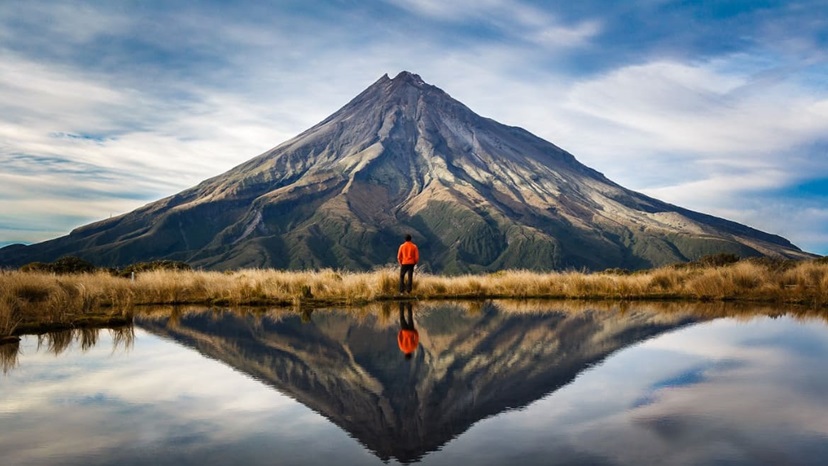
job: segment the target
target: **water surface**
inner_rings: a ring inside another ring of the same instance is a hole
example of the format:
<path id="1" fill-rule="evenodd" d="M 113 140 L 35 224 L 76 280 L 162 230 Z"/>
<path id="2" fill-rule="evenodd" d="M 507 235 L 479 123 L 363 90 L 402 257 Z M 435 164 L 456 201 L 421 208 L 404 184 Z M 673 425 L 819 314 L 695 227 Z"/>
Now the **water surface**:
<path id="1" fill-rule="evenodd" d="M 624 307 L 551 303 L 529 306 L 498 303 L 452 305 L 415 303 L 410 311 L 420 341 L 410 359 L 406 358 L 397 339 L 401 328 L 411 324 L 405 304 L 346 311 L 289 312 L 165 311 L 138 316 L 135 328 L 24 337 L 14 355 L 4 349 L 4 374 L 0 376 L 0 455 L 3 464 L 379 464 L 386 463 L 459 464 L 823 464 L 828 455 L 828 326 L 823 318 L 794 316 L 775 310 L 750 310 L 640 304 Z"/>

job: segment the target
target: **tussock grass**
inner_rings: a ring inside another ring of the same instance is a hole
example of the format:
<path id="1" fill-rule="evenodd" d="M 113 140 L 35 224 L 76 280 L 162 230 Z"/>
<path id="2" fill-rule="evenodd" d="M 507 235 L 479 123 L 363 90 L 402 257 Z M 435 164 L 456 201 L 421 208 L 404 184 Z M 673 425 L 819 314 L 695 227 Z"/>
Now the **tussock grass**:
<path id="1" fill-rule="evenodd" d="M 55 330 L 65 328 L 82 327 L 101 323 L 120 322 L 128 320 L 134 294 L 129 282 L 104 273 L 69 275 L 58 275 L 36 272 L 0 272 L 0 336 L 18 334 L 31 329 Z"/>
<path id="2" fill-rule="evenodd" d="M 398 272 L 395 267 L 360 273 L 326 270 L 299 272 L 251 269 L 232 272 L 212 272 L 185 270 L 153 270 L 136 274 L 135 280 L 116 277 L 105 272 L 70 275 L 60 275 L 38 272 L 0 272 L 0 336 L 19 333 L 22 326 L 38 323 L 44 325 L 78 322 L 78 318 L 127 317 L 134 306 L 156 304 L 259 305 L 287 306 L 354 305 L 397 298 Z M 733 301 L 806 304 L 817 307 L 828 306 L 828 262 L 821 260 L 799 262 L 781 267 L 771 262 L 745 260 L 729 264 L 692 267 L 667 267 L 629 274 L 620 274 L 613 271 L 594 273 L 565 272 L 543 273 L 520 270 L 512 270 L 483 275 L 444 276 L 416 273 L 412 297 L 422 299 L 543 298 L 547 299 L 668 300 Z"/>

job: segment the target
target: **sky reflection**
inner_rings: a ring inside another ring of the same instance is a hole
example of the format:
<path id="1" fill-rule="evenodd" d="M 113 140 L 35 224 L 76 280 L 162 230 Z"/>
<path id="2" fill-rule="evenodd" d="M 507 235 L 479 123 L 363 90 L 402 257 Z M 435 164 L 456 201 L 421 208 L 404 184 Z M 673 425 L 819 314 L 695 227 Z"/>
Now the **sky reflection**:
<path id="1" fill-rule="evenodd" d="M 537 450 L 539 444 L 558 452 L 554 464 L 585 462 L 599 464 L 821 464 L 828 453 L 828 410 L 823 395 L 828 392 L 828 376 L 823 369 L 828 350 L 828 330 L 822 321 L 800 322 L 789 319 L 757 318 L 745 323 L 726 318 L 666 334 L 618 353 L 599 366 L 584 372 L 571 384 L 520 412 L 512 412 L 484 421 L 445 448 L 446 461 L 433 464 L 447 464 L 478 451 L 481 444 L 502 457 Z M 801 341 L 808 341 L 809 352 L 796 351 Z"/>
<path id="2" fill-rule="evenodd" d="M 97 346 L 83 353 L 76 344 L 57 356 L 37 347 L 36 338 L 27 336 L 22 343 L 19 367 L 2 378 L 3 389 L 0 398 L 0 422 L 4 427 L 0 448 L 5 464 L 110 464 L 123 461 L 136 464 L 184 464 L 200 457 L 199 463 L 227 464 L 243 458 L 273 460 L 281 448 L 292 448 L 301 444 L 321 455 L 331 446 L 348 440 L 346 435 L 307 408 L 220 363 L 137 329 L 135 343 L 129 351 L 115 351 L 103 333 Z M 262 447 L 263 425 L 268 443 Z"/>
<path id="3" fill-rule="evenodd" d="M 574 379 L 518 410 L 503 405 L 497 414 L 480 419 L 438 449 L 420 458 L 423 464 L 574 464 L 820 464 L 828 453 L 828 375 L 824 370 L 828 349 L 828 329 L 824 321 L 758 317 L 747 319 L 725 318 L 683 326 L 624 345 L 608 357 L 582 366 Z M 177 323 L 177 335 L 188 335 L 191 340 L 183 342 L 137 328 L 131 345 L 114 345 L 112 333 L 101 331 L 95 345 L 84 350 L 77 340 L 57 355 L 32 337 L 22 339 L 18 365 L 0 378 L 0 454 L 5 464 L 322 464 L 378 464 L 382 461 L 310 398 L 301 403 L 238 368 L 247 367 L 237 361 L 210 359 L 205 345 L 223 346 L 228 342 L 193 325 L 184 317 Z M 529 315 L 523 321 L 489 306 L 475 314 L 448 310 L 414 313 L 422 338 L 424 365 L 461 360 L 462 350 L 434 351 L 449 335 L 442 326 L 459 321 L 473 329 L 496 318 L 506 319 L 498 324 L 529 335 L 520 322 L 536 323 L 549 315 Z M 374 345 L 394 345 L 395 323 L 362 316 L 351 324 L 342 340 L 358 360 L 374 353 L 361 352 L 351 339 L 353 333 L 388 332 L 388 341 L 372 340 Z M 299 316 L 285 317 L 278 333 L 254 326 L 273 346 L 291 324 L 308 331 L 318 328 L 333 333 L 348 314 L 313 314 L 314 321 L 302 324 Z M 412 364 L 399 357 L 358 361 L 375 390 L 385 390 L 392 410 L 398 401 L 376 368 L 389 364 Z M 631 319 L 646 323 L 641 313 L 614 314 L 592 334 L 578 334 L 586 344 L 606 344 L 607 325 L 628 325 Z M 495 377 L 501 370 L 489 365 L 486 386 L 473 387 L 482 401 L 484 393 L 515 390 L 521 381 Z M 607 315 L 561 314 L 558 328 L 584 331 L 574 323 Z M 438 377 L 460 381 L 451 364 L 442 365 Z M 526 340 L 512 353 L 525 357 Z M 356 392 L 342 392 L 341 397 L 358 397 Z M 305 387 L 295 393 L 312 393 L 313 387 Z M 575 348 L 561 345 L 559 352 Z"/>

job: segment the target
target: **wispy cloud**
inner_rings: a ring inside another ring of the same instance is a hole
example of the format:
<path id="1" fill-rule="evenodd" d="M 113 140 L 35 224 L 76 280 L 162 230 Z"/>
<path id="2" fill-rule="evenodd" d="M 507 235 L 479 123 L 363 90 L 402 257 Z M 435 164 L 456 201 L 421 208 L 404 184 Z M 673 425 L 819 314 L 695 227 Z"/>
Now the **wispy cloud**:
<path id="1" fill-rule="evenodd" d="M 544 9 L 520 2 L 496 0 L 444 2 L 429 0 L 387 0 L 390 4 L 428 19 L 453 25 L 464 25 L 476 32 L 475 39 L 494 43 L 516 41 L 524 45 L 534 45 L 542 47 L 545 53 L 577 47 L 584 45 L 601 31 L 600 22 L 596 20 L 575 21 L 570 24 L 564 22 L 555 15 Z"/>
<path id="2" fill-rule="evenodd" d="M 798 81 L 802 76 L 777 76 L 770 80 L 761 72 L 732 69 L 741 57 L 725 58 L 712 62 L 689 64 L 662 61 L 625 67 L 575 83 L 568 91 L 563 107 L 568 113 L 557 113 L 556 119 L 581 122 L 572 133 L 557 139 L 582 160 L 623 184 L 669 202 L 740 221 L 771 232 L 787 235 L 802 246 L 824 250 L 819 242 L 804 241 L 803 232 L 791 227 L 793 202 L 784 203 L 772 202 L 786 188 L 806 181 L 828 178 L 824 140 L 828 130 L 828 116 L 825 112 L 828 94 Z M 580 136 L 590 126 L 593 134 L 586 143 Z"/>
<path id="3" fill-rule="evenodd" d="M 643 145 L 652 150 L 693 151 L 703 155 L 762 151 L 767 152 L 788 148 L 820 136 L 828 129 L 828 95 L 814 94 L 812 90 L 784 82 L 770 82 L 758 86 L 752 76 L 723 73 L 708 65 L 691 65 L 668 62 L 658 62 L 621 68 L 606 75 L 573 85 L 568 105 L 575 110 L 641 135 Z"/>

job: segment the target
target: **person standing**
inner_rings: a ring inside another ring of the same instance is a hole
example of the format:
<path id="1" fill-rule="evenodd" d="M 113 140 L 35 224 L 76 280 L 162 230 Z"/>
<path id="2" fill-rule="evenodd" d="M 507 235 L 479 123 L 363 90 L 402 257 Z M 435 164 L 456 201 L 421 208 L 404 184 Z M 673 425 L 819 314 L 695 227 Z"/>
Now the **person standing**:
<path id="1" fill-rule="evenodd" d="M 413 274 L 414 268 L 419 260 L 419 252 L 417 247 L 412 241 L 412 237 L 410 234 L 405 236 L 405 242 L 399 247 L 397 257 L 400 268 L 399 292 L 411 293 L 413 286 Z"/>

